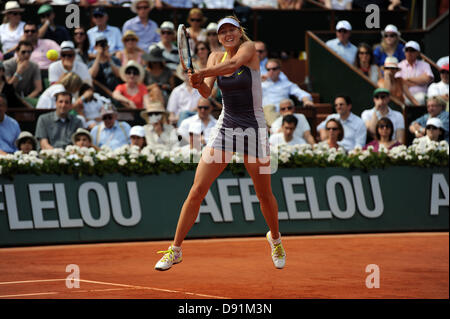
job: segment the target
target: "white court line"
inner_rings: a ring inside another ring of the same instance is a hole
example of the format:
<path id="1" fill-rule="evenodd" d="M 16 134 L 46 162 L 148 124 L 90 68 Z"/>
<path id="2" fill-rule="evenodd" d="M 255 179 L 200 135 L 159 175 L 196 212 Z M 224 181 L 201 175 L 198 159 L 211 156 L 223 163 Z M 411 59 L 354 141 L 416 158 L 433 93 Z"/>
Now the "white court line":
<path id="1" fill-rule="evenodd" d="M 230 299 L 226 297 L 224 297 L 204 294 L 189 292 L 167 289 L 152 287 L 148 287 L 132 285 L 106 282 L 97 281 L 81 279 L 73 279 L 71 280 L 82 282 L 96 284 L 114 286 L 121 287 L 124 289 L 135 289 L 150 290 L 162 292 L 173 293 L 177 293 L 207 298 L 220 299 Z M 50 282 L 55 281 L 64 281 L 67 279 L 46 279 L 42 280 L 32 280 L 20 281 L 4 282 L 0 282 L 0 286 L 1 285 L 24 284 L 29 283 Z M 26 294 L 8 295 L 0 296 L 0 298 L 14 297 L 25 296 L 39 295 L 48 294 L 58 294 L 58 292 L 47 292 L 43 293 L 34 293 Z M 74 289 L 73 292 L 89 292 L 87 291 L 81 291 Z M 106 291 L 111 289 L 107 289 L 105 290 L 96 290 L 99 291 Z"/>
<path id="2" fill-rule="evenodd" d="M 58 294 L 58 292 L 45 292 L 43 293 L 34 293 L 24 294 L 8 295 L 4 295 L 0 296 L 0 298 L 6 298 L 21 297 L 30 296 L 47 295 Z"/>

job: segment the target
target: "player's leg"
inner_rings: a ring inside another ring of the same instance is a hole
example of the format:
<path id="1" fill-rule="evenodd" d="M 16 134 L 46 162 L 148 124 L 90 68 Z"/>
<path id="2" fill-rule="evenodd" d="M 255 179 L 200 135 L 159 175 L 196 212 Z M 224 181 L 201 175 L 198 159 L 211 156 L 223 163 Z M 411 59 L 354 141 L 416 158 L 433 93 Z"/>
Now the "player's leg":
<path id="1" fill-rule="evenodd" d="M 265 174 L 265 172 L 270 172 L 270 169 L 264 169 L 270 167 L 270 161 L 263 161 L 250 157 L 246 156 L 244 162 L 247 170 L 252 179 L 256 194 L 259 200 L 262 213 L 270 230 L 267 234 L 266 237 L 269 242 L 272 253 L 272 259 L 276 268 L 283 268 L 285 265 L 286 254 L 281 243 L 281 236 L 279 232 L 278 209 L 278 205 L 275 197 L 273 194 L 271 186 L 271 174 Z"/>
<path id="2" fill-rule="evenodd" d="M 199 212 L 200 206 L 209 189 L 216 178 L 220 175 L 227 165 L 232 155 L 219 150 L 211 149 L 207 148 L 202 152 L 203 154 L 197 167 L 193 184 L 187 197 L 182 207 L 175 234 L 173 245 L 170 246 L 168 251 L 163 251 L 164 255 L 158 263 L 156 264 L 155 269 L 160 270 L 166 270 L 176 263 L 181 262 L 182 258 L 181 249 L 181 245 L 187 234 L 194 224 Z M 206 154 L 217 155 L 214 157 L 217 161 L 211 161 L 204 158 Z M 218 158 L 222 158 L 224 160 L 217 160 Z M 218 151 L 220 153 L 213 154 Z"/>

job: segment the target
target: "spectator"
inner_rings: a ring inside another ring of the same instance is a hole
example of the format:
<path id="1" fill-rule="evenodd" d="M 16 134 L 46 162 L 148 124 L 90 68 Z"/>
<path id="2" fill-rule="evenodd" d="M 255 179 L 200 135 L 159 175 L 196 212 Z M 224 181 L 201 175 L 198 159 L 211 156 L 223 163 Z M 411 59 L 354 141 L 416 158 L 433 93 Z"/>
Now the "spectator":
<path id="1" fill-rule="evenodd" d="M 113 150 L 118 148 L 124 145 L 130 144 L 129 138 L 130 126 L 126 121 L 117 121 L 117 110 L 112 104 L 108 104 L 103 107 L 101 111 L 102 123 L 97 125 L 91 130 L 91 134 L 93 138 L 93 144 L 98 147 L 107 146 Z"/>
<path id="2" fill-rule="evenodd" d="M 30 61 L 30 57 L 33 50 L 32 44 L 27 41 L 20 41 L 17 46 L 16 52 L 16 56 L 4 62 L 5 74 L 8 83 L 14 86 L 15 90 L 21 97 L 34 98 L 38 97 L 42 90 L 42 85 L 41 74 L 38 65 Z"/>
<path id="3" fill-rule="evenodd" d="M 400 42 L 400 38 L 401 34 L 395 25 L 389 24 L 385 28 L 381 33 L 382 36 L 381 43 L 376 46 L 373 53 L 375 60 L 374 62 L 379 66 L 383 66 L 387 57 L 395 57 L 399 62 L 405 59 L 404 49 L 404 45 Z"/>
<path id="4" fill-rule="evenodd" d="M 388 118 L 384 117 L 379 120 L 376 125 L 375 132 L 376 138 L 372 141 L 363 147 L 363 150 L 365 150 L 372 146 L 374 152 L 378 152 L 382 144 L 385 148 L 389 150 L 397 146 L 401 145 L 397 140 L 393 139 L 394 132 L 393 125 L 392 121 Z"/>
<path id="5" fill-rule="evenodd" d="M 308 143 L 314 146 L 315 142 L 314 138 L 312 135 L 310 130 L 310 126 L 306 118 L 303 114 L 299 113 L 294 113 L 295 109 L 294 102 L 290 99 L 283 99 L 280 103 L 280 115 L 271 125 L 270 132 L 271 134 L 282 133 L 282 121 L 284 117 L 288 115 L 292 115 L 297 118 L 297 122 L 296 127 L 294 132 L 295 140 L 298 141 L 297 144 L 304 144 Z"/>
<path id="6" fill-rule="evenodd" d="M 385 59 L 384 65 L 382 68 L 384 72 L 383 77 L 379 79 L 378 83 L 378 87 L 389 89 L 391 96 L 397 98 L 400 102 L 404 103 L 406 98 L 410 100 L 413 104 L 418 106 L 419 103 L 410 92 L 408 87 L 401 77 L 395 77 L 396 73 L 400 70 L 397 58 L 392 56 Z"/>
<path id="7" fill-rule="evenodd" d="M 158 25 L 153 20 L 149 19 L 149 14 L 152 9 L 154 5 L 152 0 L 133 0 L 131 6 L 131 11 L 137 14 L 137 16 L 133 18 L 126 21 L 123 26 L 122 31 L 123 35 L 127 30 L 131 30 L 135 32 L 139 39 L 138 46 L 144 51 L 148 50 L 149 46 L 153 43 L 160 41 L 160 37 L 157 31 Z"/>
<path id="8" fill-rule="evenodd" d="M 408 130 L 417 137 L 422 137 L 426 135 L 425 129 L 428 119 L 433 118 L 439 118 L 442 124 L 442 128 L 443 128 L 445 132 L 444 136 L 447 141 L 449 140 L 449 112 L 445 111 L 446 103 L 443 99 L 437 96 L 433 96 L 427 100 L 427 113 L 417 119 L 413 121 Z"/>
<path id="9" fill-rule="evenodd" d="M 83 127 L 82 120 L 76 116 L 69 113 L 69 111 L 73 109 L 72 102 L 72 95 L 68 92 L 60 92 L 55 95 L 56 101 L 56 111 L 40 115 L 37 122 L 35 135 L 40 144 L 40 148 L 43 150 L 57 148 L 64 148 L 71 143 L 71 136 L 77 129 Z"/>
<path id="10" fill-rule="evenodd" d="M 261 41 L 256 41 L 254 42 L 256 51 L 257 51 L 260 62 L 260 72 L 264 81 L 267 77 L 266 75 L 267 73 L 266 66 L 268 59 L 268 52 L 267 47 L 265 43 Z"/>
<path id="11" fill-rule="evenodd" d="M 404 50 L 406 58 L 399 63 L 400 71 L 396 73 L 395 77 L 401 77 L 408 87 L 411 93 L 420 105 L 424 105 L 428 84 L 433 81 L 434 76 L 428 63 L 417 58 L 420 56 L 420 47 L 418 43 L 414 41 L 410 41 L 406 43 Z M 413 102 L 406 98 L 406 104 L 410 106 Z"/>
<path id="12" fill-rule="evenodd" d="M 289 115 L 283 116 L 282 121 L 281 131 L 278 133 L 272 134 L 269 139 L 270 146 L 275 146 L 287 144 L 290 145 L 294 145 L 305 144 L 303 139 L 300 140 L 294 133 L 296 129 L 298 122 L 297 118 L 293 114 Z"/>
<path id="13" fill-rule="evenodd" d="M 342 125 L 344 130 L 344 138 L 338 143 L 347 151 L 353 150 L 356 146 L 362 147 L 366 144 L 367 130 L 364 121 L 358 116 L 351 112 L 352 106 L 352 102 L 350 96 L 338 95 L 334 101 L 334 105 L 336 113 L 330 115 L 316 127 L 319 134 L 320 140 L 326 140 L 328 136 L 326 126 L 327 121 L 332 118 L 338 119 Z"/>
<path id="14" fill-rule="evenodd" d="M 54 41 L 50 39 L 40 39 L 38 36 L 38 29 L 36 24 L 32 22 L 27 22 L 24 26 L 24 39 L 32 44 L 33 50 L 31 54 L 30 61 L 36 63 L 41 71 L 41 76 L 48 78 L 48 69 L 52 61 L 47 58 L 47 52 L 52 49 L 58 52 L 60 51 L 60 46 Z"/>
<path id="15" fill-rule="evenodd" d="M 118 85 L 113 92 L 112 97 L 120 102 L 129 108 L 136 109 L 140 109 L 144 108 L 144 104 L 148 97 L 147 93 L 148 93 L 146 86 L 142 83 L 145 75 L 144 70 L 140 64 L 133 60 L 129 60 L 127 64 L 122 66 L 120 69 L 120 74 L 121 78 L 125 83 Z"/>
<path id="16" fill-rule="evenodd" d="M 162 3 L 160 4 L 164 7 L 175 8 L 192 8 L 193 4 L 194 1 L 190 0 L 162 0 L 158 1 L 158 0 L 155 3 L 155 5 L 158 9 L 158 3 Z"/>
<path id="17" fill-rule="evenodd" d="M 36 139 L 30 132 L 26 131 L 22 131 L 19 135 L 15 142 L 16 148 L 24 154 L 28 154 L 32 151 L 36 151 L 37 149 L 37 141 Z"/>
<path id="18" fill-rule="evenodd" d="M 328 133 L 327 135 L 327 139 L 322 141 L 318 143 L 315 147 L 319 147 L 326 146 L 329 148 L 334 148 L 338 150 L 342 150 L 347 151 L 349 150 L 344 149 L 340 143 L 344 138 L 345 134 L 344 133 L 344 129 L 341 123 L 338 119 L 334 118 L 330 118 L 326 123 L 325 128 Z"/>
<path id="19" fill-rule="evenodd" d="M 352 10 L 352 0 L 324 0 L 320 1 L 323 2 L 328 9 L 337 10 Z"/>
<path id="20" fill-rule="evenodd" d="M 328 41 L 325 44 L 329 47 L 350 64 L 353 65 L 355 61 L 357 51 L 357 47 L 353 45 L 350 41 L 351 34 L 352 28 L 351 24 L 347 20 L 342 20 L 337 23 L 336 28 L 336 38 Z"/>
<path id="21" fill-rule="evenodd" d="M 3 24 L 0 25 L 0 41 L 2 49 L 3 54 L 5 59 L 9 59 L 13 55 L 16 50 L 16 46 L 21 39 L 23 35 L 23 30 L 25 23 L 21 19 L 21 14 L 26 9 L 20 8 L 18 1 L 9 1 L 5 3 L 4 11 L 1 12 L 4 16 Z"/>
<path id="22" fill-rule="evenodd" d="M 422 141 L 430 142 L 431 141 L 439 142 L 443 140 L 445 140 L 445 131 L 448 135 L 448 127 L 446 132 L 445 129 L 444 129 L 442 121 L 438 118 L 436 117 L 432 117 L 434 118 L 429 118 L 426 123 L 425 134 L 424 136 L 415 138 L 412 143 L 416 143 Z M 448 142 L 448 137 L 446 140 L 447 144 Z"/>
<path id="23" fill-rule="evenodd" d="M 184 71 L 181 65 L 179 65 L 176 74 L 179 79 L 183 80 L 183 83 L 173 89 L 173 90 L 169 97 L 167 105 L 167 111 L 170 112 L 169 119 L 169 124 L 176 124 L 178 121 L 178 127 L 184 119 L 197 113 L 195 111 L 199 100 L 201 96 L 197 89 L 192 88 L 189 82 L 186 71 Z"/>
<path id="24" fill-rule="evenodd" d="M 171 125 L 167 123 L 167 113 L 162 103 L 158 101 L 149 103 L 146 107 L 146 110 L 141 112 L 141 117 L 148 123 L 144 126 L 146 141 L 147 145 L 154 149 L 158 148 L 163 149 L 171 149 L 174 147 L 179 145 L 178 136 L 176 129 Z"/>
<path id="25" fill-rule="evenodd" d="M 149 47 L 148 52 L 150 52 L 156 47 L 160 47 L 163 51 L 162 55 L 166 61 L 166 65 L 170 70 L 175 71 L 179 63 L 179 58 L 177 46 L 174 44 L 176 36 L 175 33 L 175 29 L 173 23 L 169 21 L 164 21 L 160 27 L 160 31 L 161 39 L 157 44 L 153 44 Z"/>
<path id="26" fill-rule="evenodd" d="M 107 24 L 108 20 L 108 15 L 103 7 L 96 7 L 93 11 L 93 21 L 95 26 L 88 30 L 87 33 L 89 40 L 90 44 L 89 53 L 91 59 L 96 57 L 97 44 L 97 40 L 100 36 L 104 36 L 109 47 L 109 53 L 112 55 L 119 51 L 123 50 L 123 44 L 121 40 L 122 35 L 119 28 Z"/>
<path id="27" fill-rule="evenodd" d="M 124 45 L 123 51 L 118 51 L 115 55 L 120 61 L 121 65 L 127 65 L 128 61 L 133 60 L 141 64 L 145 64 L 143 62 L 142 56 L 144 52 L 137 44 L 139 39 L 135 33 L 131 30 L 127 30 L 122 37 L 122 41 Z"/>
<path id="28" fill-rule="evenodd" d="M 94 91 L 92 87 L 85 83 L 79 91 L 79 97 L 76 103 L 75 110 L 77 111 L 78 115 L 83 117 L 86 123 L 86 127 L 90 130 L 96 125 L 100 124 L 102 120 L 101 116 L 101 112 L 103 105 L 111 103 L 111 100 L 105 97 Z"/>
<path id="29" fill-rule="evenodd" d="M 202 69 L 206 68 L 209 55 L 211 51 L 206 41 L 198 41 L 194 51 L 194 59 L 193 59 L 200 69 Z"/>
<path id="30" fill-rule="evenodd" d="M 172 90 L 175 86 L 175 77 L 170 69 L 166 65 L 165 60 L 163 56 L 163 50 L 159 46 L 155 46 L 150 52 L 143 55 L 143 59 L 147 62 L 146 74 L 144 82 L 147 86 L 150 96 L 157 95 L 162 97 L 158 99 L 166 105 L 169 95 Z M 158 92 L 152 92 L 153 90 Z"/>
<path id="31" fill-rule="evenodd" d="M 81 128 L 79 128 L 72 134 L 71 138 L 73 145 L 80 147 L 84 147 L 88 148 L 93 147 L 92 141 L 92 137 L 89 131 L 85 129 Z"/>
<path id="32" fill-rule="evenodd" d="M 0 94 L 0 155 L 5 155 L 9 153 L 13 153 L 17 150 L 15 142 L 18 137 L 20 133 L 20 128 L 18 122 L 13 118 L 7 115 L 6 112 L 8 108 L 8 101 L 5 95 Z"/>
<path id="33" fill-rule="evenodd" d="M 89 60 L 89 49 L 90 45 L 89 40 L 87 34 L 87 30 L 85 27 L 81 26 L 79 28 L 75 28 L 73 34 L 73 42 L 75 47 L 75 51 L 77 55 L 77 59 L 79 57 L 83 63 L 88 64 Z"/>
<path id="34" fill-rule="evenodd" d="M 253 9 L 278 9 L 278 0 L 242 0 L 239 2 L 243 4 L 242 5 L 249 7 Z"/>
<path id="35" fill-rule="evenodd" d="M 138 126 L 133 126 L 130 130 L 130 145 L 133 146 L 135 145 L 139 147 L 140 151 L 141 150 L 146 146 L 145 133 L 143 126 L 137 125 Z"/>
<path id="36" fill-rule="evenodd" d="M 376 137 L 376 125 L 381 118 L 386 117 L 390 119 L 393 124 L 394 132 L 394 138 L 402 144 L 405 144 L 405 136 L 404 119 L 402 113 L 392 110 L 388 105 L 390 98 L 390 93 L 387 89 L 381 88 L 376 88 L 373 93 L 373 99 L 375 106 L 371 109 L 366 110 L 362 112 L 361 117 L 365 124 L 371 137 L 374 138 Z"/>
<path id="37" fill-rule="evenodd" d="M 278 0 L 278 3 L 279 9 L 284 10 L 300 10 L 302 7 L 304 0 Z"/>
<path id="38" fill-rule="evenodd" d="M 56 94 L 63 92 L 69 92 L 72 96 L 77 95 L 83 83 L 80 77 L 76 73 L 70 72 L 65 74 L 61 80 L 50 86 L 42 93 L 38 100 L 36 107 L 38 109 L 56 109 Z"/>
<path id="39" fill-rule="evenodd" d="M 52 7 L 48 4 L 43 4 L 38 8 L 37 14 L 41 22 L 38 32 L 38 37 L 52 40 L 59 45 L 64 41 L 70 41 L 71 37 L 69 31 L 63 26 L 55 24 L 55 14 Z"/>
<path id="40" fill-rule="evenodd" d="M 18 108 L 22 107 L 26 107 L 19 98 L 13 86 L 6 81 L 5 74 L 5 69 L 4 65 L 2 61 L 0 61 L 0 94 L 5 96 L 10 108 L 13 107 Z"/>
<path id="41" fill-rule="evenodd" d="M 283 80 L 280 76 L 281 70 L 281 61 L 277 59 L 269 59 L 266 65 L 266 68 L 268 72 L 268 79 L 262 82 L 262 103 L 263 107 L 270 105 L 274 105 L 276 110 L 279 111 L 279 104 L 281 100 L 287 98 L 291 95 L 295 96 L 299 101 L 303 103 L 303 106 L 313 106 L 312 97 L 309 93 L 299 88 L 299 86 L 287 79 Z"/>
<path id="42" fill-rule="evenodd" d="M 357 57 L 356 55 L 355 64 L 356 68 L 362 72 L 375 84 L 376 84 L 381 77 L 381 73 L 379 68 L 374 62 L 374 58 L 372 50 L 370 46 L 366 43 L 360 43 L 358 46 Z"/>
<path id="43" fill-rule="evenodd" d="M 65 74 L 65 73 L 72 72 L 76 73 L 82 80 L 92 86 L 92 78 L 90 74 L 87 66 L 83 63 L 75 60 L 75 49 L 74 45 L 72 41 L 64 41 L 61 45 L 61 49 L 60 54 L 61 60 L 51 63 L 48 70 L 49 81 L 51 85 L 52 84 L 60 80 Z"/>
<path id="44" fill-rule="evenodd" d="M 439 71 L 440 75 L 441 81 L 436 83 L 432 83 L 428 88 L 427 95 L 428 98 L 438 96 L 445 100 L 448 105 L 449 97 L 449 65 L 448 63 L 441 66 Z"/>
<path id="45" fill-rule="evenodd" d="M 109 48 L 108 42 L 104 35 L 99 34 L 95 41 L 94 52 L 96 52 L 94 60 L 90 61 L 88 65 L 89 69 L 90 76 L 97 81 L 105 86 L 112 91 L 122 82 L 120 79 L 120 60 L 110 53 Z M 99 88 L 98 91 L 102 91 Z"/>
<path id="46" fill-rule="evenodd" d="M 224 50 L 223 46 L 222 46 L 218 40 L 217 28 L 218 24 L 214 22 L 210 22 L 212 23 L 209 23 L 206 29 L 207 40 L 206 40 L 210 48 L 211 52 L 223 52 Z"/>
<path id="47" fill-rule="evenodd" d="M 206 29 L 201 27 L 206 23 L 207 19 L 203 14 L 202 10 L 199 8 L 192 8 L 189 12 L 187 22 L 190 26 L 186 29 L 189 35 L 189 42 L 192 53 L 194 53 L 196 45 L 200 41 L 206 41 Z"/>
<path id="48" fill-rule="evenodd" d="M 201 97 L 198 102 L 197 109 L 197 114 L 186 119 L 181 122 L 178 131 L 178 135 L 182 137 L 183 144 L 190 143 L 192 139 L 190 135 L 195 133 L 195 128 L 198 127 L 198 135 L 201 135 L 201 145 L 204 146 L 210 137 L 211 131 L 215 125 L 217 121 L 211 114 L 213 107 L 209 99 Z"/>

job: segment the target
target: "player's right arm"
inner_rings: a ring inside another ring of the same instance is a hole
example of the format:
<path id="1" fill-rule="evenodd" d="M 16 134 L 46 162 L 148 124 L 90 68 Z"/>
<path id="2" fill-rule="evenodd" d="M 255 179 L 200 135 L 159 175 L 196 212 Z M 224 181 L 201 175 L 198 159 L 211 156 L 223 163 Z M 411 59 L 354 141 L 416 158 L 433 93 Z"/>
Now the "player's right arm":
<path id="1" fill-rule="evenodd" d="M 208 98 L 210 96 L 213 89 L 216 78 L 215 76 L 207 77 L 208 78 L 203 78 L 201 82 L 197 83 L 196 83 L 192 81 L 191 73 L 192 72 L 188 71 L 190 83 L 192 87 L 196 88 L 199 92 L 204 98 Z M 223 55 L 223 53 L 221 52 L 214 52 L 209 55 L 207 63 L 207 68 L 208 68 L 215 65 L 219 62 Z"/>

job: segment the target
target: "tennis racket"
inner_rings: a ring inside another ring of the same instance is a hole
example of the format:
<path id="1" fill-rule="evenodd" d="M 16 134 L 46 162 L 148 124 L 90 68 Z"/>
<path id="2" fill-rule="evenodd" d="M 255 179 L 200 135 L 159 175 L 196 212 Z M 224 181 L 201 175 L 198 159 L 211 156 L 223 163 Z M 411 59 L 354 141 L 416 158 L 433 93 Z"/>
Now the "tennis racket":
<path id="1" fill-rule="evenodd" d="M 195 72 L 194 71 L 192 63 L 191 51 L 189 43 L 189 36 L 185 27 L 182 23 L 178 27 L 177 35 L 178 53 L 179 51 L 180 62 L 184 70 L 191 70 L 191 72 Z"/>

